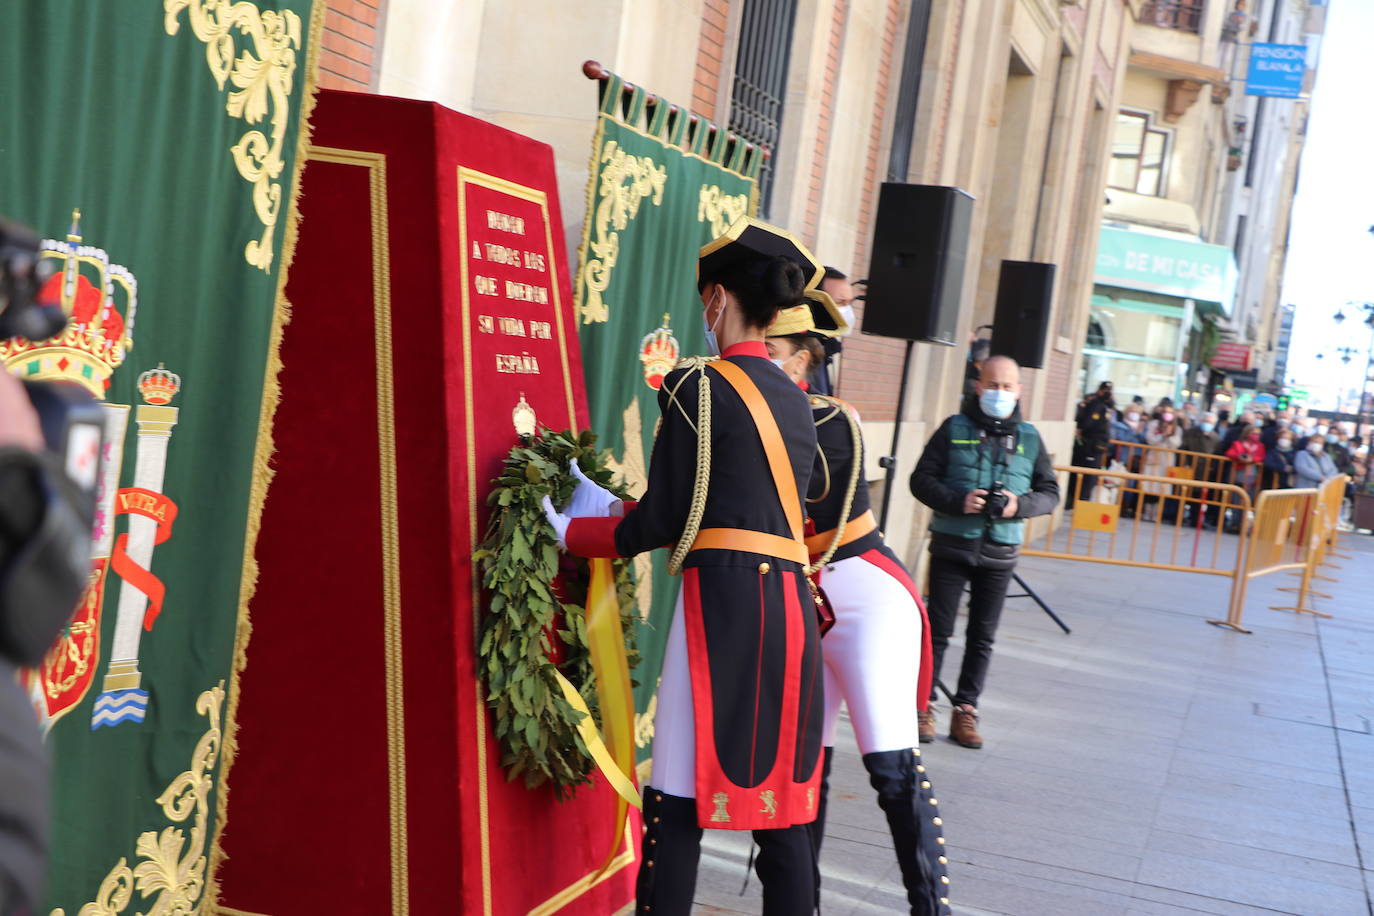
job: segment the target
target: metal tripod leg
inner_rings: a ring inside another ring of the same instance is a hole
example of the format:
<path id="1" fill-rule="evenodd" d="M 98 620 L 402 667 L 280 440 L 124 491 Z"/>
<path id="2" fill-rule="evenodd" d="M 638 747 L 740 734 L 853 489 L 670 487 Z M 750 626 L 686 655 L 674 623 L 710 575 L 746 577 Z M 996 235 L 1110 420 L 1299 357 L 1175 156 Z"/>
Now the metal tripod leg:
<path id="1" fill-rule="evenodd" d="M 1013 573 L 1013 578 L 1018 585 L 1024 589 L 1024 594 L 1018 595 L 1009 595 L 1006 597 L 1029 597 L 1067 634 L 1071 634 L 1071 629 L 1023 579 L 1017 573 Z"/>

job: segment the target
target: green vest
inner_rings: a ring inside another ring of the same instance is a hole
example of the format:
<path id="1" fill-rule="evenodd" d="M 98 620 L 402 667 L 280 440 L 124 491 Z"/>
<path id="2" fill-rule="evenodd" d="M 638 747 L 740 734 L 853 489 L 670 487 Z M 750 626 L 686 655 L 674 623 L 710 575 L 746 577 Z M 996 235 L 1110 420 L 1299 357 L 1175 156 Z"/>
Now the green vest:
<path id="1" fill-rule="evenodd" d="M 985 439 L 983 430 L 964 414 L 958 414 L 950 418 L 947 466 L 944 483 L 961 494 L 977 489 L 988 489 L 994 481 L 1000 480 L 1007 492 L 1019 495 L 1030 491 L 1035 463 L 1041 448 L 1040 436 L 1032 425 L 1022 421 L 1017 425 L 1015 453 L 1010 453 L 994 440 Z M 1024 539 L 1024 518 L 990 518 L 981 514 L 950 515 L 936 511 L 930 527 L 935 532 L 972 539 L 986 532 L 989 540 L 1003 545 L 1020 545 Z"/>

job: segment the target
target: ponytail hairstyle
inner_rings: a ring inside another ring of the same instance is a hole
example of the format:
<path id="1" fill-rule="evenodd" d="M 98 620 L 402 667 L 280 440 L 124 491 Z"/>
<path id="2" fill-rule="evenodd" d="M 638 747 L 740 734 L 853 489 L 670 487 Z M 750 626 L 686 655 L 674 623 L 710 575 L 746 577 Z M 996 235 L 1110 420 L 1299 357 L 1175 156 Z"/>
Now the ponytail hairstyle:
<path id="1" fill-rule="evenodd" d="M 739 302 L 744 321 L 752 328 L 767 328 L 780 310 L 802 303 L 806 280 L 800 267 L 791 259 L 780 256 L 743 258 L 725 267 L 711 279 L 731 292 Z"/>

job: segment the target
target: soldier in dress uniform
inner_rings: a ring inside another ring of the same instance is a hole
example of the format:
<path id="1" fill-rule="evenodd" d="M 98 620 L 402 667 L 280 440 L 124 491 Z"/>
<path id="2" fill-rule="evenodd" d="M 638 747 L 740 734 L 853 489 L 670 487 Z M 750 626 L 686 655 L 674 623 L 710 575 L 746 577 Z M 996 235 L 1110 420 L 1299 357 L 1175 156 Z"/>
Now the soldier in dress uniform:
<path id="1" fill-rule="evenodd" d="M 947 864 L 938 808 L 919 748 L 919 711 L 926 708 L 931 687 L 932 657 L 929 629 L 917 589 L 901 562 L 885 543 L 870 507 L 867 482 L 862 473 L 863 443 L 856 410 L 838 399 L 812 394 L 810 400 L 818 443 L 807 504 L 816 533 L 806 539 L 812 563 L 835 622 L 823 637 L 825 699 L 824 760 L 820 810 L 811 830 L 818 856 L 824 829 L 825 804 L 841 700 L 847 705 L 864 765 L 887 820 L 913 916 L 944 916 L 949 913 Z M 824 292 L 814 291 L 805 305 L 782 311 L 767 333 L 769 354 L 804 388 L 809 337 L 843 334 L 846 326 L 843 316 Z"/>
<path id="2" fill-rule="evenodd" d="M 821 266 L 800 243 L 776 228 L 746 217 L 700 251 L 698 281 L 709 347 L 719 360 L 688 359 L 665 377 L 659 396 L 662 418 L 642 500 L 619 507 L 624 517 L 570 519 L 545 506 L 568 551 L 584 556 L 625 556 L 675 544 L 668 568 L 683 580 L 667 643 L 656 716 L 652 774 L 645 792 L 645 826 L 635 912 L 690 914 L 703 828 L 754 830 L 766 916 L 799 916 L 815 906 L 814 853 L 806 825 L 815 819 L 819 802 L 823 691 L 817 615 L 805 573 L 804 500 L 816 451 L 815 431 L 806 397 L 768 358 L 763 334 L 780 309 L 795 305 L 821 275 Z"/>

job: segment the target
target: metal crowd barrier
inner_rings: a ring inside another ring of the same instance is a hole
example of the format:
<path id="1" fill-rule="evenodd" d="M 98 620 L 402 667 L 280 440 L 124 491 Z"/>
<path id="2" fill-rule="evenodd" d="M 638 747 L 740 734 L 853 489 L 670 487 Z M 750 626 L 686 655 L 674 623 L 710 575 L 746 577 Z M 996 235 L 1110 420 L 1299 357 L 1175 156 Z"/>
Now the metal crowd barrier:
<path id="1" fill-rule="evenodd" d="M 1339 564 L 1332 562 L 1330 556 L 1348 557 L 1336 550 L 1338 542 L 1340 510 L 1348 481 L 1344 475 L 1325 481 L 1316 491 L 1277 491 L 1282 492 L 1305 492 L 1311 494 L 1306 552 L 1300 572 L 1300 581 L 1297 587 L 1283 587 L 1279 590 L 1297 593 L 1296 605 L 1270 607 L 1274 610 L 1289 610 L 1329 619 L 1332 615 L 1318 610 L 1309 603 L 1314 596 L 1329 600 L 1334 596 L 1315 590 L 1313 580 L 1337 581 L 1332 577 L 1316 572 L 1320 566 L 1340 568 Z"/>
<path id="2" fill-rule="evenodd" d="M 1205 462 L 1175 467 L 1163 476 L 1072 466 L 1056 466 L 1057 473 L 1069 475 L 1081 489 L 1068 525 L 1056 529 L 1052 516 L 1028 519 L 1023 555 L 1220 576 L 1233 580 L 1225 618 L 1207 622 L 1249 634 L 1242 624 L 1246 593 L 1251 580 L 1284 570 L 1300 575 L 1299 585 L 1279 589 L 1297 593 L 1297 605 L 1271 608 L 1330 617 L 1310 606 L 1311 597 L 1332 598 L 1312 587 L 1315 579 L 1335 580 L 1318 572 L 1320 566 L 1337 567 L 1329 558 L 1337 555 L 1338 521 L 1346 483 L 1344 476 L 1325 482 L 1320 489 L 1261 490 L 1255 502 L 1245 487 L 1190 476 L 1199 467 L 1207 477 L 1215 470 Z M 1161 449 L 1204 459 L 1219 457 Z M 1131 444 L 1134 449 L 1158 448 Z"/>
<path id="3" fill-rule="evenodd" d="M 1243 577 L 1252 506 L 1249 494 L 1242 487 L 1182 476 L 1158 476 L 1094 468 L 1056 466 L 1057 473 L 1077 475 L 1083 495 L 1075 502 L 1071 523 L 1057 533 L 1050 516 L 1028 520 L 1023 555 L 1222 576 L 1233 580 L 1228 619 L 1239 616 L 1234 607 L 1239 594 L 1236 585 Z M 1237 538 L 1225 533 L 1232 527 Z"/>

